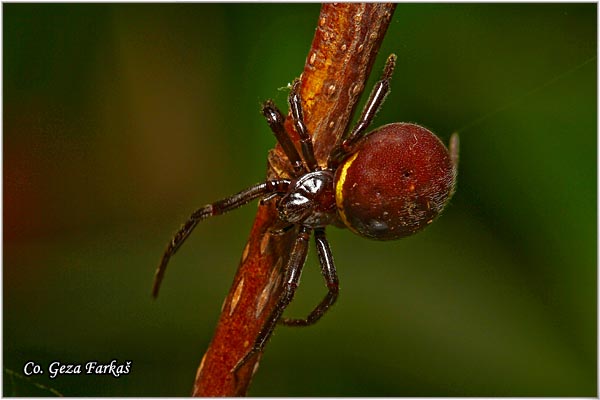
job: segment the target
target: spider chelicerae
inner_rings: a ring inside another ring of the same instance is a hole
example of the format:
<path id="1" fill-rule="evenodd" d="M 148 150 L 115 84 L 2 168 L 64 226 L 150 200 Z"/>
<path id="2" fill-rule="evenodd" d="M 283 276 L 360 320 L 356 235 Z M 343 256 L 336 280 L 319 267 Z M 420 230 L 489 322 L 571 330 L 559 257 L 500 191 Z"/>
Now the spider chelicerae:
<path id="1" fill-rule="evenodd" d="M 238 208 L 257 198 L 265 200 L 275 199 L 279 218 L 279 230 L 285 231 L 296 226 L 298 232 L 285 269 L 282 294 L 251 348 L 231 371 L 236 371 L 251 357 L 262 350 L 278 322 L 293 326 L 306 326 L 317 322 L 336 300 L 339 292 L 338 278 L 325 230 L 328 225 L 348 228 L 361 236 L 378 240 L 398 239 L 412 234 L 426 227 L 442 212 L 455 190 L 458 160 L 458 135 L 451 135 L 449 149 L 430 131 L 418 125 L 409 123 L 392 123 L 367 133 L 368 128 L 390 90 L 390 82 L 397 57 L 393 53 L 387 59 L 381 78 L 375 85 L 357 123 L 351 131 L 346 133 L 329 155 L 326 166 L 319 165 L 314 154 L 312 140 L 304 123 L 299 79 L 294 80 L 288 99 L 293 125 L 300 139 L 298 148 L 284 127 L 284 116 L 270 99 L 262 105 L 262 112 L 293 169 L 293 179 L 273 179 L 252 186 L 234 195 L 207 205 L 195 211 L 168 244 L 156 273 L 152 294 L 156 297 L 169 261 L 200 221 Z M 294 296 L 306 258 L 311 234 L 314 234 L 319 262 L 328 290 L 322 301 L 303 319 L 282 318 L 283 312 Z"/>

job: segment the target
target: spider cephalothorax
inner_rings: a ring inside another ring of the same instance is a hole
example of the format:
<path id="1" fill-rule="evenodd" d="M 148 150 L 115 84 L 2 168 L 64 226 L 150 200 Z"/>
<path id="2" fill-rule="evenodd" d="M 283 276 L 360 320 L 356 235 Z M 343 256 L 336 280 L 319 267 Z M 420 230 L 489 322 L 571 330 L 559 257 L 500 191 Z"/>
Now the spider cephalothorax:
<path id="1" fill-rule="evenodd" d="M 302 224 L 311 228 L 321 228 L 332 223 L 336 217 L 336 206 L 334 192 L 334 172 L 328 169 L 308 172 L 291 182 L 287 193 L 280 198 L 277 204 L 280 219 L 284 222 L 295 224 Z"/>
<path id="2" fill-rule="evenodd" d="M 304 122 L 298 79 L 293 83 L 288 100 L 294 127 L 299 136 L 299 152 L 295 143 L 285 130 L 283 115 L 270 99 L 263 104 L 262 112 L 289 162 L 293 173 L 292 179 L 273 179 L 250 187 L 234 195 L 197 209 L 175 235 L 167 247 L 156 273 L 153 292 L 156 297 L 168 262 L 199 222 L 209 217 L 233 210 L 257 198 L 268 200 L 275 199 L 282 230 L 297 226 L 297 235 L 288 263 L 285 267 L 284 287 L 278 302 L 248 353 L 232 369 L 237 370 L 254 354 L 261 351 L 278 321 L 286 325 L 303 326 L 317 322 L 338 297 L 338 279 L 331 252 L 325 233 L 326 225 L 346 226 L 355 233 L 368 238 L 380 240 L 396 239 L 410 235 L 429 225 L 442 211 L 454 192 L 457 172 L 458 154 L 458 136 L 451 136 L 449 151 L 431 131 L 416 124 L 394 123 L 383 126 L 371 132 L 366 131 L 389 91 L 390 81 L 397 57 L 392 54 L 387 60 L 381 79 L 376 83 L 356 125 L 331 152 L 326 166 L 320 167 L 315 158 L 312 141 Z M 294 296 L 306 258 L 310 233 L 314 234 L 321 269 L 329 292 L 305 319 L 280 318 Z"/>

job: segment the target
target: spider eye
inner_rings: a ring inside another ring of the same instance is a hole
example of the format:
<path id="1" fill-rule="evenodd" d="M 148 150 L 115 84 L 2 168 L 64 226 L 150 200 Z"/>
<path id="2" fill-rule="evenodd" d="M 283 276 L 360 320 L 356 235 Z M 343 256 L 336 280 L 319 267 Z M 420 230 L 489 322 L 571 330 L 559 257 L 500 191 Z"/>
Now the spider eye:
<path id="1" fill-rule="evenodd" d="M 278 206 L 280 218 L 284 221 L 292 223 L 296 223 L 304 219 L 312 211 L 312 202 L 304 194 L 298 191 L 294 191 L 281 198 L 281 200 Z"/>
<path id="2" fill-rule="evenodd" d="M 343 223 L 353 231 L 361 236 L 381 240 L 393 240 L 410 235 L 426 227 L 441 213 L 454 192 L 456 181 L 456 168 L 446 147 L 432 132 L 418 125 L 406 123 L 394 123 L 379 128 L 365 137 L 355 153 L 344 162 L 336 171 L 335 183 L 338 214 Z"/>

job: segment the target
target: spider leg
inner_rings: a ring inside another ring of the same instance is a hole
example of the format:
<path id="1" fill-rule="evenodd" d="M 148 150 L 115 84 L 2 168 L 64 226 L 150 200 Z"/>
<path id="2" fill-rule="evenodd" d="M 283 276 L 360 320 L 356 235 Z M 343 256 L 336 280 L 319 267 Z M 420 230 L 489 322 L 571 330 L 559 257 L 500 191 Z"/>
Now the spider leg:
<path id="1" fill-rule="evenodd" d="M 451 159 L 455 169 L 458 169 L 459 159 L 459 138 L 458 133 L 453 133 L 450 138 L 449 145 L 449 149 L 450 157 Z"/>
<path id="2" fill-rule="evenodd" d="M 252 186 L 234 195 L 207 205 L 193 212 L 189 219 L 185 222 L 170 241 L 165 250 L 163 256 L 155 274 L 152 292 L 152 296 L 156 298 L 169 261 L 188 237 L 199 222 L 212 216 L 219 215 L 238 208 L 259 197 L 275 193 L 286 193 L 291 181 L 284 179 L 268 181 Z"/>
<path id="3" fill-rule="evenodd" d="M 293 122 L 297 133 L 299 134 L 301 147 L 304 160 L 310 170 L 313 171 L 320 169 L 316 160 L 313 147 L 312 139 L 308 133 L 308 131 L 304 121 L 301 96 L 299 92 L 300 86 L 300 80 L 296 79 L 293 83 L 288 99 Z"/>
<path id="4" fill-rule="evenodd" d="M 290 224 L 284 222 L 280 220 L 276 222 L 269 228 L 269 233 L 272 235 L 276 236 L 280 236 L 288 232 L 296 226 L 295 224 Z"/>
<path id="5" fill-rule="evenodd" d="M 295 241 L 285 272 L 285 281 L 283 290 L 275 307 L 267 319 L 263 327 L 259 333 L 252 347 L 236 364 L 231 371 L 234 374 L 252 357 L 263 350 L 284 310 L 292 300 L 299 283 L 300 277 L 307 255 L 311 229 L 305 226 L 301 226 Z"/>
<path id="6" fill-rule="evenodd" d="M 325 279 L 328 289 L 328 293 L 324 298 L 305 319 L 282 318 L 279 323 L 290 326 L 307 326 L 313 324 L 319 320 L 324 314 L 335 302 L 338 296 L 339 290 L 339 286 L 338 279 L 331 251 L 323 228 L 315 229 L 315 240 L 320 264 L 323 276 Z"/>
<path id="7" fill-rule="evenodd" d="M 379 110 L 390 90 L 390 80 L 395 67 L 396 59 L 396 54 L 391 54 L 387 60 L 380 80 L 376 83 L 371 92 L 369 98 L 362 111 L 360 118 L 350 133 L 332 152 L 329 158 L 328 162 L 330 166 L 335 166 L 347 155 L 351 153 L 356 142 L 364 136 L 368 127 L 372 122 L 375 116 Z"/>
<path id="8" fill-rule="evenodd" d="M 268 123 L 278 142 L 281 146 L 292 166 L 295 172 L 296 176 L 298 176 L 308 172 L 304 166 L 301 158 L 292 140 L 284 127 L 284 118 L 280 111 L 272 101 L 268 100 L 263 105 L 261 111 L 267 120 Z"/>

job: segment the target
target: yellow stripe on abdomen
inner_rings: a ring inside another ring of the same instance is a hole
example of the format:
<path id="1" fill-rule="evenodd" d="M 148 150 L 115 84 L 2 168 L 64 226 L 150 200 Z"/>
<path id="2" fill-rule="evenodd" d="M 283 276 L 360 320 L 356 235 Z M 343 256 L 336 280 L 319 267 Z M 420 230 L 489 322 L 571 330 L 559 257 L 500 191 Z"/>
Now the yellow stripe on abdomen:
<path id="1" fill-rule="evenodd" d="M 338 210 L 338 214 L 345 226 L 346 226 L 350 229 L 356 233 L 356 232 L 349 223 L 346 216 L 345 211 L 343 207 L 343 190 L 344 184 L 346 180 L 348 168 L 352 165 L 358 154 L 357 152 L 345 161 L 341 168 L 341 172 L 335 186 L 335 195 L 336 205 Z"/>

